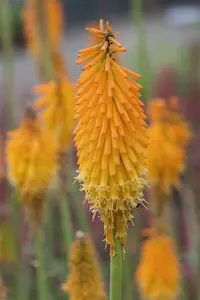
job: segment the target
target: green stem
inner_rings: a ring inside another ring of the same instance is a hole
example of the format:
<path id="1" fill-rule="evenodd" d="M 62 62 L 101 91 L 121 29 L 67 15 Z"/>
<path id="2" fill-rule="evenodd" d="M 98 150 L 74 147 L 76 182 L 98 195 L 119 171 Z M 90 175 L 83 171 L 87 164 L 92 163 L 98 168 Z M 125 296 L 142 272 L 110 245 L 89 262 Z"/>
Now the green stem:
<path id="1" fill-rule="evenodd" d="M 20 285 L 21 283 L 21 278 L 17 275 L 21 272 L 20 271 L 22 260 L 21 253 L 21 249 L 20 244 L 21 246 L 20 237 L 20 228 L 21 224 L 20 219 L 20 210 L 19 201 L 20 197 L 18 193 L 15 191 L 10 191 L 11 195 L 10 199 L 11 209 L 11 213 L 10 217 L 13 230 L 13 255 L 15 263 L 14 268 L 15 279 L 13 289 L 17 300 L 21 299 L 20 293 L 21 293 Z"/>
<path id="2" fill-rule="evenodd" d="M 69 182 L 72 192 L 72 203 L 75 214 L 78 222 L 79 228 L 80 229 L 84 232 L 89 232 L 89 226 L 88 222 L 87 213 L 83 206 L 83 202 L 81 198 L 81 194 L 79 190 L 79 186 L 77 183 Z M 68 159 L 69 163 L 68 166 L 69 174 L 69 178 L 74 180 L 77 174 L 76 173 L 76 168 L 73 162 L 73 153 L 71 150 L 69 153 Z"/>
<path id="3" fill-rule="evenodd" d="M 46 242 L 48 245 L 48 249 L 46 249 L 46 252 L 48 256 L 49 254 L 49 259 L 52 259 L 52 257 L 54 254 L 54 230 L 55 214 L 54 205 L 53 201 L 50 196 L 51 195 L 48 195 L 46 201 L 47 201 L 46 210 L 46 215 L 45 233 L 45 238 Z"/>
<path id="4" fill-rule="evenodd" d="M 51 57 L 51 51 L 47 35 L 47 23 L 48 23 L 47 19 L 45 3 L 42 2 L 44 1 L 36 0 L 34 3 L 38 21 L 36 25 L 38 35 L 40 40 L 39 51 L 39 61 L 41 72 L 40 76 L 44 78 L 41 79 L 48 81 L 51 80 L 55 78 L 55 74 Z"/>
<path id="5" fill-rule="evenodd" d="M 22 261 L 21 263 L 21 267 L 20 272 L 21 276 L 19 276 L 20 282 L 20 290 L 19 297 L 16 299 L 22 300 L 26 300 L 30 299 L 30 294 L 32 281 L 30 271 L 26 261 Z"/>
<path id="6" fill-rule="evenodd" d="M 200 243 L 199 243 L 198 247 L 197 251 L 198 249 L 197 256 L 198 254 L 198 259 L 197 264 L 198 262 L 197 269 L 197 284 L 198 282 L 199 283 L 200 277 Z M 200 285 L 198 284 L 197 285 L 197 292 L 198 298 L 196 299 L 200 300 Z"/>
<path id="7" fill-rule="evenodd" d="M 73 240 L 73 234 L 71 222 L 70 217 L 69 207 L 68 203 L 68 199 L 66 197 L 60 200 L 60 208 L 62 216 L 61 220 L 62 224 L 63 236 L 64 236 L 65 248 L 64 246 L 66 258 L 66 260 L 68 264 L 69 256 L 69 250 Z"/>
<path id="8" fill-rule="evenodd" d="M 87 217 L 86 211 L 85 210 L 83 206 L 83 203 L 80 198 L 80 194 L 77 193 L 73 199 L 73 203 L 75 208 L 75 210 L 79 225 L 79 228 L 84 232 L 88 232 L 89 230 L 88 222 Z"/>
<path id="9" fill-rule="evenodd" d="M 14 97 L 13 88 L 13 80 L 14 82 L 13 75 L 13 43 L 12 38 L 13 40 L 12 21 L 12 16 L 11 5 L 10 1 L 6 0 L 2 0 L 1 2 L 0 17 L 1 25 L 0 23 L 1 33 L 2 50 L 3 60 L 4 83 L 5 91 L 5 95 L 6 99 L 5 104 L 6 128 L 9 129 L 14 120 L 13 111 L 13 95 Z"/>
<path id="10" fill-rule="evenodd" d="M 115 255 L 110 257 L 110 300 L 121 300 L 122 298 L 122 247 L 120 241 L 120 240 L 118 237 L 114 236 L 115 246 Z"/>
<path id="11" fill-rule="evenodd" d="M 142 0 L 131 0 L 132 12 L 133 21 L 135 25 L 136 36 L 137 40 L 137 44 L 136 59 L 138 71 L 142 77 L 141 82 L 143 86 L 142 94 L 145 101 L 151 96 L 151 77 L 152 79 L 151 73 L 150 62 L 148 53 L 146 35 L 142 11 Z"/>
<path id="12" fill-rule="evenodd" d="M 67 265 L 69 260 L 69 251 L 71 244 L 73 240 L 73 230 L 70 215 L 70 210 L 69 201 L 70 195 L 69 191 L 68 178 L 68 160 L 67 153 L 60 153 L 59 158 L 59 167 L 60 165 L 59 171 L 58 178 L 59 176 L 60 193 L 61 197 L 59 205 L 60 205 L 61 219 L 61 223 L 65 245 L 64 246 Z"/>
<path id="13" fill-rule="evenodd" d="M 132 300 L 133 298 L 133 267 L 132 269 L 133 262 L 132 264 L 131 256 L 127 253 L 124 261 L 123 268 L 123 299 L 126 300 Z"/>
<path id="14" fill-rule="evenodd" d="M 35 236 L 35 252 L 37 263 L 37 287 L 39 296 L 39 300 L 45 300 L 49 299 L 48 291 L 47 278 L 45 270 L 45 264 L 43 248 L 44 245 L 42 245 L 41 235 L 38 233 L 36 233 Z"/>

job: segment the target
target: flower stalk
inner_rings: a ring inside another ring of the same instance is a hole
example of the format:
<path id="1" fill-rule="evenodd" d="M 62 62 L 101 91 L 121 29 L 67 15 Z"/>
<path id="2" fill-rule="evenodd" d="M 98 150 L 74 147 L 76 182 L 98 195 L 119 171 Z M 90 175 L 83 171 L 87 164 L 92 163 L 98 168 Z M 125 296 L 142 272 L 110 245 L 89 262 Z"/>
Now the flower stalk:
<path id="1" fill-rule="evenodd" d="M 45 300 L 49 298 L 48 295 L 48 289 L 46 277 L 45 266 L 44 254 L 42 242 L 42 236 L 37 232 L 35 235 L 34 244 L 35 242 L 35 253 L 37 264 L 37 285 L 39 297 L 39 300 Z"/>
<path id="2" fill-rule="evenodd" d="M 73 233 L 72 226 L 70 218 L 70 211 L 68 203 L 69 199 L 67 199 L 66 194 L 65 196 L 60 202 L 60 210 L 62 215 L 61 219 L 62 225 L 63 234 L 65 245 L 64 244 L 65 251 L 65 255 L 67 263 L 69 259 L 69 250 L 71 245 L 73 241 Z"/>
<path id="3" fill-rule="evenodd" d="M 6 0 L 2 0 L 1 5 L 0 15 L 1 25 L 1 37 L 3 53 L 3 58 L 2 60 L 4 65 L 3 68 L 4 76 L 5 98 L 6 98 L 5 105 L 5 111 L 6 121 L 5 119 L 7 129 L 10 128 L 14 120 L 13 111 L 13 56 L 13 44 L 12 40 L 13 36 L 12 27 L 12 10 L 10 1 Z"/>
<path id="4" fill-rule="evenodd" d="M 135 25 L 136 35 L 137 41 L 136 62 L 138 62 L 138 70 L 142 76 L 142 84 L 144 87 L 143 93 L 143 97 L 146 101 L 151 95 L 151 83 L 150 78 L 152 78 L 151 73 L 151 69 L 147 46 L 145 27 L 142 14 L 143 5 L 142 0 L 131 0 L 132 4 L 132 15 Z"/>
<path id="5" fill-rule="evenodd" d="M 122 248 L 119 237 L 116 237 L 116 235 L 114 236 L 115 248 L 115 255 L 110 257 L 110 300 L 121 300 L 122 294 Z"/>
<path id="6" fill-rule="evenodd" d="M 25 25 L 25 30 L 31 26 L 35 28 L 35 30 L 32 34 L 31 38 L 32 38 L 32 50 L 37 53 L 39 65 L 39 69 L 41 78 L 46 80 L 50 80 L 54 78 L 54 70 L 51 58 L 51 50 L 48 32 L 48 18 L 46 10 L 47 8 L 47 2 L 45 1 L 35 0 L 31 2 L 27 1 L 27 8 L 25 11 Z M 30 25 L 27 21 L 29 17 L 35 23 Z M 29 42 L 31 32 L 27 32 L 27 39 Z"/>

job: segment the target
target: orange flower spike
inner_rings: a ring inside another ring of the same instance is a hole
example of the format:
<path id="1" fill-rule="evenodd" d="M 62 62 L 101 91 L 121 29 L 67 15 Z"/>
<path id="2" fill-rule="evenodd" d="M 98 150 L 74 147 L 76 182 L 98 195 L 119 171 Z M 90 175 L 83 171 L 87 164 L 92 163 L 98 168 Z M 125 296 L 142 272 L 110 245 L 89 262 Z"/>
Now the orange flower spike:
<path id="1" fill-rule="evenodd" d="M 39 36 L 39 31 L 41 26 L 44 26 L 43 31 L 45 32 L 51 51 L 54 51 L 60 43 L 63 24 L 63 20 L 61 3 L 57 0 L 42 0 L 40 4 L 39 0 L 35 1 L 31 0 L 25 0 L 25 7 L 23 13 L 25 36 L 26 36 L 29 50 L 35 55 L 38 56 L 40 50 L 40 46 L 41 42 Z M 36 7 L 38 5 L 40 5 L 41 12 L 39 16 Z M 36 3 L 38 1 L 38 4 Z M 41 5 L 42 2 L 42 7 Z M 42 20 L 41 18 L 42 15 Z"/>
<path id="2" fill-rule="evenodd" d="M 46 190 L 49 184 L 56 172 L 56 160 L 55 147 L 51 137 L 47 132 L 42 130 L 36 115 L 32 108 L 28 107 L 23 121 L 18 129 L 8 133 L 8 137 L 7 141 L 6 150 L 9 172 L 9 177 L 19 190 L 26 201 L 27 195 L 37 195 Z"/>
<path id="3" fill-rule="evenodd" d="M 189 126 L 180 113 L 178 109 L 179 109 L 178 99 L 176 97 L 172 97 L 169 101 L 165 101 L 162 99 L 155 99 L 150 102 L 148 110 L 152 122 L 148 130 L 150 138 L 150 144 L 147 151 L 148 161 L 149 179 L 153 188 L 158 187 L 161 192 L 167 194 L 169 193 L 172 186 L 176 187 L 180 187 L 180 175 L 184 168 L 184 164 L 186 156 L 185 147 L 188 143 L 191 137 Z"/>
<path id="4" fill-rule="evenodd" d="M 149 238 L 143 243 L 141 255 L 141 260 L 136 272 L 136 279 L 138 283 L 140 290 L 141 296 L 147 299 L 164 300 L 173 300 L 177 298 L 179 292 L 180 286 L 180 267 L 173 240 L 163 232 L 163 230 L 159 230 L 152 229 L 149 233 Z"/>
<path id="5" fill-rule="evenodd" d="M 62 284 L 61 288 L 64 292 L 69 294 L 69 300 L 105 300 L 107 299 L 101 275 L 99 271 L 100 267 L 96 257 L 95 249 L 88 235 L 86 235 L 79 231 L 76 239 L 73 243 L 71 247 L 70 264 L 70 273 L 68 278 L 66 282 Z"/>
<path id="6" fill-rule="evenodd" d="M 41 129 L 37 116 L 31 107 L 28 107 L 26 111 L 24 119 L 18 129 L 8 133 L 8 137 L 6 149 L 10 180 L 15 184 L 21 195 L 26 217 L 33 229 L 38 229 L 41 224 L 44 210 L 45 193 L 46 193 L 49 185 L 56 173 L 56 149 L 51 135 L 46 131 Z"/>
<path id="7" fill-rule="evenodd" d="M 79 174 L 77 178 L 83 183 L 82 187 L 86 194 L 86 198 L 89 202 L 94 213 L 99 212 L 104 223 L 106 241 L 111 247 L 111 255 L 115 253 L 113 242 L 113 233 L 120 237 L 123 246 L 125 242 L 126 232 L 126 225 L 128 221 L 132 220 L 132 209 L 143 201 L 142 190 L 145 184 L 144 175 L 146 172 L 146 148 L 148 144 L 148 137 L 146 131 L 145 115 L 142 108 L 142 103 L 138 98 L 141 85 L 133 81 L 129 76 L 140 79 L 140 75 L 120 66 L 115 60 L 115 54 L 112 49 L 115 42 L 114 48 L 126 51 L 120 43 L 116 42 L 115 38 L 109 23 L 106 24 L 106 30 L 104 30 L 103 20 L 100 21 L 100 30 L 89 29 L 88 31 L 95 35 L 98 34 L 100 43 L 96 46 L 78 51 L 82 58 L 77 63 L 84 62 L 88 63 L 83 67 L 83 71 L 78 80 L 76 102 L 76 118 L 79 122 L 75 130 L 75 141 L 78 153 Z"/>
<path id="8" fill-rule="evenodd" d="M 40 98 L 35 101 L 34 106 L 36 108 L 42 108 L 41 117 L 44 123 L 45 129 L 53 136 L 54 140 L 56 146 L 58 151 L 66 151 L 70 144 L 73 126 L 74 126 L 74 98 L 75 90 L 73 85 L 69 81 L 66 77 L 62 77 L 64 78 L 58 80 L 49 82 L 35 87 L 35 92 L 41 95 Z"/>

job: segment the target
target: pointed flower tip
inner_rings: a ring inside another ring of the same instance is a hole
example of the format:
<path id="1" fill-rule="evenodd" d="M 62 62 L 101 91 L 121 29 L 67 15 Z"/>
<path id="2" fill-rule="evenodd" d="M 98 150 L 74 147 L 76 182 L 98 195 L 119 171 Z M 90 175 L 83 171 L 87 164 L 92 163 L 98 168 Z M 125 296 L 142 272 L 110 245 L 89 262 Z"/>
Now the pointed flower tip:
<path id="1" fill-rule="evenodd" d="M 93 244 L 88 235 L 81 232 L 81 236 L 78 236 L 71 246 L 70 257 L 70 272 L 66 282 L 60 286 L 65 293 L 69 293 L 70 299 L 91 299 L 98 300 L 100 299 L 105 300 L 107 299 L 102 278 L 100 272 L 100 267 L 98 262 Z"/>
<path id="2" fill-rule="evenodd" d="M 80 230 L 79 229 L 76 233 L 76 238 L 79 239 L 84 237 L 84 232 Z"/>

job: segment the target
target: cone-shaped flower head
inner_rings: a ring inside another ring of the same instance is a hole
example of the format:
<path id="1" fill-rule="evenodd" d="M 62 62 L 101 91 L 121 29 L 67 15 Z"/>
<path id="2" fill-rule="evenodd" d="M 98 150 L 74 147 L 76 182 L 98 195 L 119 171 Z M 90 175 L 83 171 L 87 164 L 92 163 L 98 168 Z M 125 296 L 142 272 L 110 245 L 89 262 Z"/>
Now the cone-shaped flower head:
<path id="1" fill-rule="evenodd" d="M 52 52 L 57 49 L 60 42 L 63 24 L 62 8 L 59 0 L 25 0 L 25 6 L 23 14 L 25 35 L 26 35 L 29 50 L 35 55 L 38 56 L 41 48 L 41 38 L 40 33 L 45 34 L 46 39 L 47 37 L 49 47 Z"/>
<path id="2" fill-rule="evenodd" d="M 32 108 L 28 108 L 26 112 L 25 117 L 18 129 L 8 133 L 7 148 L 7 155 L 9 170 L 9 175 L 11 179 L 16 185 L 22 194 L 36 194 L 47 189 L 48 185 L 55 173 L 56 162 L 55 149 L 54 144 L 50 135 L 46 131 L 42 130 L 39 123 L 36 115 Z"/>
<path id="3" fill-rule="evenodd" d="M 141 295 L 143 299 L 166 300 L 176 300 L 179 292 L 180 276 L 180 268 L 177 255 L 175 251 L 174 243 L 172 239 L 161 229 L 152 229 L 149 237 L 144 243 L 142 247 L 141 254 L 141 259 L 140 263 L 136 272 L 136 279 L 138 283 L 140 290 Z"/>
<path id="4" fill-rule="evenodd" d="M 182 116 L 179 111 L 179 103 L 177 97 L 171 97 L 168 102 L 161 99 L 155 99 L 150 102 L 149 107 L 149 115 L 152 121 L 151 125 L 149 127 L 148 131 L 150 138 L 150 144 L 147 151 L 148 157 L 148 171 L 149 179 L 153 187 L 158 187 L 163 192 L 167 194 L 172 186 L 179 187 L 180 183 L 180 175 L 184 168 L 185 156 L 185 148 L 190 138 L 189 126 Z"/>
<path id="5" fill-rule="evenodd" d="M 56 146 L 59 151 L 65 151 L 69 146 L 71 140 L 72 130 L 74 123 L 74 102 L 75 104 L 74 96 L 75 90 L 74 86 L 70 83 L 66 77 L 50 82 L 42 84 L 36 87 L 36 92 L 40 94 L 40 98 L 35 102 L 34 106 L 37 108 L 43 108 L 41 115 L 44 122 L 44 128 L 53 135 L 54 141 Z"/>
<path id="6" fill-rule="evenodd" d="M 96 34 L 91 34 L 90 36 L 89 34 L 88 45 L 90 47 L 95 46 L 102 42 L 102 36 L 100 36 Z M 92 27 L 93 29 L 98 30 L 99 26 L 99 22 L 95 21 L 91 21 L 88 23 L 88 27 Z M 115 55 L 115 60 L 118 64 L 119 62 L 119 53 L 112 54 Z"/>
<path id="7" fill-rule="evenodd" d="M 107 298 L 104 289 L 102 278 L 100 272 L 100 267 L 98 263 L 93 245 L 88 235 L 84 235 L 82 232 L 78 232 L 77 237 L 71 247 L 70 267 L 71 269 L 67 282 L 63 284 L 61 288 L 65 292 L 69 294 L 71 300 L 104 300 Z"/>
<path id="8" fill-rule="evenodd" d="M 8 133 L 7 148 L 7 158 L 9 170 L 9 176 L 11 180 L 16 186 L 25 202 L 29 207 L 32 202 L 38 207 L 38 197 L 43 200 L 43 195 L 56 172 L 56 156 L 55 147 L 51 135 L 47 132 L 41 129 L 41 128 L 36 115 L 32 108 L 28 107 L 26 111 L 24 119 L 18 129 Z M 33 200 L 37 198 L 37 202 Z"/>
<path id="9" fill-rule="evenodd" d="M 132 220 L 132 210 L 139 203 L 143 201 L 142 189 L 145 183 L 143 177 L 146 171 L 145 153 L 148 142 L 148 137 L 146 131 L 146 125 L 145 121 L 146 117 L 143 112 L 142 103 L 139 99 L 141 86 L 129 77 L 140 78 L 139 75 L 117 64 L 115 60 L 115 53 L 127 51 L 116 40 L 108 21 L 106 24 L 106 31 L 104 31 L 103 19 L 100 22 L 100 30 L 94 29 L 86 29 L 99 38 L 99 44 L 93 47 L 81 50 L 78 55 L 79 59 L 76 64 L 88 62 L 83 68 L 83 72 L 80 76 L 77 84 L 78 88 L 76 99 L 77 103 L 76 108 L 76 119 L 79 121 L 75 131 L 76 136 L 75 140 L 78 153 L 79 174 L 78 178 L 83 184 L 83 189 L 86 194 L 86 198 L 90 203 L 94 213 L 99 212 L 103 220 L 107 243 L 111 245 L 111 253 L 114 254 L 113 232 L 121 238 L 121 243 L 125 244 L 126 228 L 127 221 Z"/>

